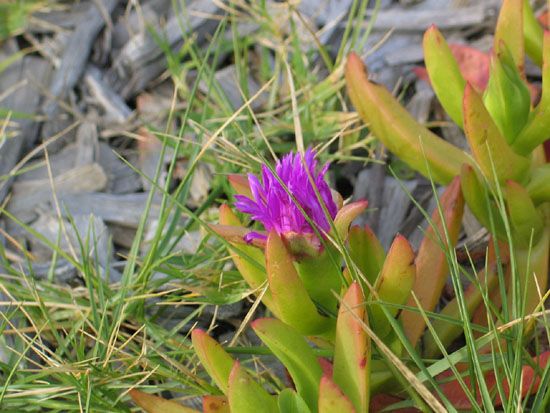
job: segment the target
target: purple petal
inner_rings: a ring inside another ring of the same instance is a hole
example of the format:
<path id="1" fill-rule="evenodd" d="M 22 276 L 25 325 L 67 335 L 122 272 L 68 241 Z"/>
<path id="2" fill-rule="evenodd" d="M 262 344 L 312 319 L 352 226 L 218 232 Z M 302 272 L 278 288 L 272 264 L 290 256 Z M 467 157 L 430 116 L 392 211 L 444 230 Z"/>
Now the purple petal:
<path id="1" fill-rule="evenodd" d="M 315 232 L 300 209 L 308 216 L 318 230 L 325 231 L 330 231 L 330 224 L 325 212 L 325 207 L 331 219 L 335 217 L 337 210 L 331 191 L 324 178 L 328 170 L 329 164 L 325 164 L 320 171 L 316 173 L 318 163 L 313 149 L 308 148 L 303 158 L 298 154 L 290 153 L 284 156 L 275 166 L 276 177 L 268 167 L 262 166 L 261 181 L 251 173 L 248 178 L 252 194 L 252 198 L 240 195 L 236 195 L 235 207 L 242 212 L 250 215 L 253 220 L 260 221 L 268 231 L 274 229 L 281 234 L 289 232 L 306 234 L 311 234 Z M 324 206 L 318 200 L 317 192 Z M 314 187 L 311 182 L 310 175 L 313 181 Z"/>

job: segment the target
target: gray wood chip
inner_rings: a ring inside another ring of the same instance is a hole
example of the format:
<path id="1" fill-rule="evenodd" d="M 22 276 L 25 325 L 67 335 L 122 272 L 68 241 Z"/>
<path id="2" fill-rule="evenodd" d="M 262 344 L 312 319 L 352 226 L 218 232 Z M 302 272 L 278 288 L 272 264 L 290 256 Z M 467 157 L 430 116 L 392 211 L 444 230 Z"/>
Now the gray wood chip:
<path id="1" fill-rule="evenodd" d="M 52 78 L 49 89 L 51 94 L 55 97 L 59 97 L 68 90 L 72 89 L 75 86 L 83 72 L 88 58 L 91 51 L 93 42 L 105 24 L 105 21 L 100 7 L 110 14 L 118 2 L 117 0 L 98 0 L 94 7 L 90 7 L 80 18 L 73 33 L 70 37 L 63 54 L 60 65 Z M 54 112 L 54 108 L 58 105 L 55 101 L 48 101 L 44 108 L 44 113 L 48 115 Z"/>
<path id="2" fill-rule="evenodd" d="M 109 81 L 125 98 L 137 94 L 150 81 L 156 78 L 166 67 L 166 58 L 154 38 L 147 32 L 134 34 L 121 50 L 114 64 L 115 69 Z M 157 31 L 160 37 L 176 50 L 182 45 L 184 36 L 191 33 L 196 37 L 196 41 L 200 44 L 206 40 L 206 35 L 212 33 L 219 21 L 210 17 L 216 15 L 219 9 L 215 2 L 210 0 L 189 0 L 183 8 L 185 15 L 172 16 L 164 27 L 158 26 L 152 29 Z"/>
<path id="3" fill-rule="evenodd" d="M 86 71 L 84 78 L 85 83 L 90 93 L 104 111 L 104 116 L 107 121 L 121 123 L 126 122 L 131 115 L 132 111 L 120 95 L 119 95 L 103 80 L 103 76 L 100 70 L 94 66 L 89 66 Z"/>
<path id="4" fill-rule="evenodd" d="M 113 248 L 108 228 L 101 219 L 93 215 L 84 215 L 80 214 L 72 216 L 72 220 L 64 219 L 60 219 L 56 216 L 48 213 L 42 215 L 32 224 L 32 228 L 55 245 L 61 250 L 80 259 L 82 256 L 80 245 L 88 246 L 89 250 L 85 251 L 90 259 L 97 262 L 105 268 L 112 259 Z M 29 242 L 33 255 L 39 261 L 47 261 L 51 260 L 53 253 L 51 248 L 34 237 L 29 237 Z"/>
<path id="5" fill-rule="evenodd" d="M 215 77 L 233 109 L 236 109 L 242 106 L 246 102 L 243 98 L 243 93 L 245 92 L 241 87 L 235 65 L 231 65 L 219 70 L 215 73 Z M 256 81 L 249 75 L 246 81 L 248 90 L 248 98 L 257 93 L 260 87 Z M 265 93 L 258 96 L 250 105 L 253 110 L 259 110 L 267 101 L 269 94 Z M 208 87 L 205 81 L 201 81 L 199 87 L 202 92 L 206 94 L 208 91 Z"/>
<path id="6" fill-rule="evenodd" d="M 40 99 L 40 86 L 47 83 L 50 72 L 50 65 L 43 59 L 32 56 L 27 56 L 10 66 L 0 74 L 0 95 L 11 89 L 12 93 L 8 94 L 0 104 L 2 108 L 31 115 L 37 112 Z M 10 118 L 12 125 L 6 128 L 6 133 L 15 135 L 8 139 L 3 139 L 0 135 L 0 203 L 5 197 L 11 184 L 12 179 L 6 179 L 23 154 L 36 139 L 38 124 L 31 119 L 19 118 L 15 112 Z M 8 53 L 0 52 L 0 60 L 7 57 Z M 15 52 L 17 48 L 12 48 L 11 52 Z"/>
<path id="7" fill-rule="evenodd" d="M 483 23 L 489 18 L 494 17 L 495 13 L 495 2 L 490 0 L 476 5 L 454 9 L 452 8 L 445 8 L 425 10 L 401 10 L 397 9 L 381 10 L 378 14 L 373 27 L 377 30 L 414 31 L 425 31 L 431 24 L 436 24 L 440 30 L 458 29 L 466 27 L 478 25 Z"/>
<path id="8" fill-rule="evenodd" d="M 136 228 L 140 221 L 146 204 L 148 193 L 124 194 L 120 195 L 94 192 L 87 193 L 66 193 L 59 196 L 59 203 L 64 206 L 62 213 L 65 214 L 65 210 L 72 214 L 93 214 L 99 217 L 104 221 L 108 223 L 113 223 L 132 228 Z M 150 214 L 150 220 L 158 216 L 160 205 L 157 203 L 153 203 Z"/>
<path id="9" fill-rule="evenodd" d="M 12 191 L 12 196 L 7 206 L 8 210 L 22 221 L 27 223 L 33 221 L 37 216 L 36 210 L 39 205 L 48 203 L 53 206 L 52 194 L 54 191 L 58 198 L 63 194 L 97 191 L 104 189 L 107 183 L 107 178 L 103 170 L 99 164 L 95 163 L 74 168 L 53 178 L 53 187 L 48 179 L 30 180 L 14 183 Z"/>

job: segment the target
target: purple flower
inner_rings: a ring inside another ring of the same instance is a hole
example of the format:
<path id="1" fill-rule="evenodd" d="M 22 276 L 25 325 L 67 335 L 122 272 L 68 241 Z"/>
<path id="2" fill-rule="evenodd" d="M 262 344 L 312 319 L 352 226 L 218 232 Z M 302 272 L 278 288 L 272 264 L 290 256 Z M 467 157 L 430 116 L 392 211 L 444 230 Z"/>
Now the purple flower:
<path id="1" fill-rule="evenodd" d="M 298 206 L 304 211 L 319 232 L 328 232 L 330 228 L 330 223 L 316 193 L 316 188 L 328 213 L 333 220 L 338 210 L 330 189 L 324 178 L 328 168 L 328 163 L 318 172 L 316 172 L 318 163 L 315 157 L 315 152 L 309 148 L 304 155 L 305 165 L 299 154 L 289 153 L 277 162 L 275 169 L 277 177 L 285 184 L 286 189 L 266 166 L 262 166 L 262 181 L 252 174 L 248 175 L 249 186 L 252 193 L 252 199 L 242 195 L 236 195 L 236 208 L 243 213 L 250 214 L 253 220 L 260 221 L 268 232 L 274 230 L 282 236 L 295 238 L 296 236 L 318 241 L 314 235 L 314 230 Z M 249 233 L 248 240 L 263 236 L 257 233 Z M 310 180 L 308 173 L 314 180 L 315 188 Z"/>

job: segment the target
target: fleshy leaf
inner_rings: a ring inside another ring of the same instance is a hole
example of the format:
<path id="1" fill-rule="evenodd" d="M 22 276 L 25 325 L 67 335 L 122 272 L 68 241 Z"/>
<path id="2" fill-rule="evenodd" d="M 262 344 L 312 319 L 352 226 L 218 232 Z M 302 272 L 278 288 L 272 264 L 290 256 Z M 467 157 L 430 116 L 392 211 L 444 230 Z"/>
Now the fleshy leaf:
<path id="1" fill-rule="evenodd" d="M 246 256 L 230 248 L 229 252 L 232 259 L 239 272 L 250 287 L 255 290 L 263 286 L 267 279 L 265 268 L 265 261 L 264 252 L 257 248 L 239 243 L 237 247 L 239 251 L 242 251 Z M 219 209 L 219 217 L 221 226 L 241 227 L 241 223 L 239 219 L 227 205 L 221 205 Z M 262 301 L 274 314 L 278 314 L 273 302 L 271 292 L 267 290 L 264 295 Z"/>
<path id="2" fill-rule="evenodd" d="M 354 406 L 338 386 L 329 378 L 325 376 L 321 379 L 319 393 L 319 413 L 356 413 Z M 368 410 L 362 410 L 366 412 Z"/>
<path id="3" fill-rule="evenodd" d="M 184 406 L 174 401 L 165 399 L 161 397 L 153 395 L 135 389 L 129 390 L 129 395 L 136 404 L 148 413 L 201 413 L 196 410 Z"/>
<path id="4" fill-rule="evenodd" d="M 531 179 L 526 188 L 529 194 L 533 201 L 536 205 L 540 204 L 544 202 L 550 202 L 550 164 L 546 164 L 533 170 L 531 174 Z"/>
<path id="5" fill-rule="evenodd" d="M 505 191 L 505 196 L 510 223 L 515 239 L 522 247 L 527 248 L 531 242 L 536 245 L 541 237 L 544 226 L 544 222 L 540 213 L 536 208 L 526 189 L 516 182 L 512 181 L 507 181 Z"/>
<path id="6" fill-rule="evenodd" d="M 542 57 L 543 41 L 543 30 L 535 15 L 531 6 L 529 0 L 523 0 L 523 25 L 525 44 L 525 51 L 537 66 L 541 66 L 543 61 Z"/>
<path id="7" fill-rule="evenodd" d="M 231 356 L 227 353 L 217 341 L 212 338 L 205 332 L 199 329 L 192 330 L 192 341 L 193 347 L 203 366 L 215 383 L 222 391 L 225 394 L 227 394 L 229 377 L 234 361 Z"/>
<path id="8" fill-rule="evenodd" d="M 448 272 L 448 265 L 444 248 L 452 248 L 456 244 L 460 231 L 464 206 L 464 202 L 460 188 L 460 181 L 457 176 L 446 189 L 440 200 L 444 223 L 442 221 L 438 209 L 432 213 L 432 225 L 427 229 L 416 258 L 416 278 L 413 290 L 422 308 L 428 312 L 434 310 L 443 289 Z M 416 345 L 424 330 L 425 324 L 423 317 L 420 313 L 403 310 L 400 317 L 404 330 L 411 343 Z M 451 245 L 447 245 L 443 224 L 446 226 Z M 411 297 L 406 305 L 416 307 L 415 300 Z"/>
<path id="9" fill-rule="evenodd" d="M 506 140 L 501 134 L 484 105 L 480 95 L 467 83 L 464 95 L 464 129 L 473 155 L 486 179 L 490 182 L 494 182 L 493 165 L 499 183 L 503 183 L 509 179 L 519 180 L 523 177 L 530 165 L 529 160 L 517 154 L 511 149 Z"/>
<path id="10" fill-rule="evenodd" d="M 425 33 L 423 39 L 424 58 L 427 71 L 429 75 L 432 86 L 440 102 L 453 121 L 462 128 L 463 117 L 462 110 L 462 99 L 466 82 L 460 71 L 459 65 L 455 59 L 451 50 L 440 32 L 434 24 Z"/>
<path id="11" fill-rule="evenodd" d="M 294 266 L 292 257 L 281 238 L 276 232 L 272 231 L 268 237 L 266 248 L 266 264 L 270 288 L 274 304 L 279 318 L 303 334 L 310 335 L 316 335 L 326 333 L 335 327 L 332 320 L 319 314 Z"/>
<path id="12" fill-rule="evenodd" d="M 239 174 L 231 174 L 228 176 L 228 180 L 232 187 L 238 195 L 243 195 L 247 197 L 252 198 L 252 193 L 247 176 Z"/>
<path id="13" fill-rule="evenodd" d="M 545 32 L 544 37 L 542 77 L 543 82 L 542 87 L 542 93 L 540 101 L 534 111 L 531 113 L 529 121 L 517 137 L 512 146 L 515 151 L 522 155 L 527 155 L 550 137 L 550 45 L 550 32 Z"/>
<path id="14" fill-rule="evenodd" d="M 487 110 L 498 127 L 501 133 L 506 139 L 509 144 L 513 142 L 528 120 L 531 104 L 531 98 L 529 90 L 526 83 L 522 78 L 507 47 L 502 46 L 500 54 L 492 56 L 489 82 L 484 94 L 483 101 Z"/>
<path id="15" fill-rule="evenodd" d="M 488 263 L 487 268 L 479 271 L 477 277 L 479 284 L 475 283 L 470 283 L 464 292 L 464 299 L 468 313 L 472 317 L 477 308 L 484 307 L 482 291 L 495 291 L 498 281 L 497 270 L 498 272 L 498 261 L 503 259 L 505 254 L 504 250 L 499 250 L 499 256 L 497 261 L 493 240 L 489 240 L 488 259 Z M 450 344 L 464 332 L 464 326 L 458 323 L 452 323 L 446 320 L 439 319 L 435 319 L 431 321 L 433 329 L 437 332 L 437 336 L 445 348 L 449 348 Z M 440 354 L 440 350 L 431 334 L 426 334 L 424 341 L 424 356 L 428 358 L 437 358 Z M 453 318 L 458 321 L 461 319 L 460 315 L 458 298 L 454 297 L 440 312 L 440 315 Z"/>
<path id="16" fill-rule="evenodd" d="M 364 296 L 359 283 L 353 282 L 342 300 L 338 316 L 337 324 L 333 366 L 333 380 L 345 393 L 352 402 L 358 412 L 368 412 L 369 398 L 370 344 L 370 340 L 360 321 L 366 322 Z"/>
<path id="17" fill-rule="evenodd" d="M 350 226 L 354 219 L 358 217 L 368 206 L 368 201 L 364 200 L 351 203 L 342 207 L 338 212 L 334 220 L 334 224 L 338 234 L 342 240 L 346 240 Z"/>
<path id="18" fill-rule="evenodd" d="M 484 91 L 487 86 L 489 78 L 490 58 L 488 54 L 469 46 L 461 44 L 450 44 L 449 46 L 453 54 L 459 65 L 461 73 L 465 80 L 473 86 L 476 90 L 480 92 Z"/>
<path id="19" fill-rule="evenodd" d="M 409 296 L 415 281 L 416 271 L 414 260 L 415 260 L 415 255 L 408 241 L 402 235 L 397 235 L 391 246 L 385 261 L 375 288 L 376 288 L 378 299 L 382 301 L 399 305 L 405 304 Z M 369 314 L 373 331 L 381 338 L 385 338 L 391 330 L 391 324 L 381 307 L 385 304 L 371 304 L 369 307 Z M 393 307 L 387 307 L 387 311 L 394 317 L 397 313 L 399 308 Z"/>
<path id="20" fill-rule="evenodd" d="M 370 227 L 367 226 L 363 227 L 355 226 L 350 229 L 348 238 L 350 253 L 352 260 L 366 278 L 368 282 L 373 286 L 383 265 L 386 255 L 382 245 Z"/>
<path id="21" fill-rule="evenodd" d="M 464 165 L 461 172 L 461 179 L 460 179 L 463 196 L 468 206 L 478 221 L 485 227 L 492 230 L 491 219 L 492 218 L 495 231 L 499 239 L 507 237 L 501 216 L 497 209 L 493 204 L 489 197 L 489 192 L 480 181 L 474 169 L 469 165 Z"/>
<path id="22" fill-rule="evenodd" d="M 463 78 L 473 86 L 479 92 L 484 91 L 487 85 L 489 77 L 490 59 L 488 54 L 469 46 L 461 44 L 448 44 L 449 47 L 458 65 Z M 412 69 L 418 77 L 426 82 L 431 83 L 426 69 L 422 67 L 417 67 Z M 463 89 L 460 96 L 463 97 Z M 462 119 L 459 124 L 462 125 Z"/>
<path id="23" fill-rule="evenodd" d="M 520 296 L 525 298 L 525 314 L 531 314 L 540 304 L 541 299 L 539 291 L 543 294 L 547 291 L 548 279 L 548 271 L 550 260 L 550 227 L 547 226 L 544 230 L 539 241 L 533 245 L 529 245 L 525 247 L 514 248 L 514 253 L 519 273 L 519 279 L 523 281 Z M 512 289 L 509 292 L 510 297 L 509 302 L 513 302 L 511 300 Z"/>
<path id="24" fill-rule="evenodd" d="M 345 73 L 348 93 L 356 109 L 376 137 L 395 154 L 411 167 L 425 176 L 433 178 L 436 182 L 445 184 L 451 181 L 454 176 L 458 175 L 462 164 L 471 162 L 464 152 L 445 141 L 418 123 L 407 111 L 391 94 L 386 88 L 369 81 L 364 65 L 359 56 L 352 52 L 348 57 Z"/>
<path id="25" fill-rule="evenodd" d="M 239 361 L 235 361 L 229 377 L 228 396 L 230 408 L 230 412 L 247 413 L 256 413 L 260 412 L 271 413 L 279 413 L 276 399 L 272 396 L 259 384 L 250 377 L 240 365 Z"/>
<path id="26" fill-rule="evenodd" d="M 270 318 L 257 319 L 252 323 L 252 327 L 263 343 L 265 343 L 286 368 L 291 376 L 299 394 L 304 400 L 312 411 L 317 411 L 318 394 L 319 382 L 322 375 L 322 369 L 314 353 L 303 336 L 289 326 L 276 319 Z"/>
<path id="27" fill-rule="evenodd" d="M 508 48 L 520 73 L 524 74 L 524 60 L 525 50 L 523 32 L 523 8 L 524 10 L 523 0 L 504 0 L 500 10 L 495 31 L 493 49 L 496 54 L 502 54 L 504 48 Z"/>
<path id="28" fill-rule="evenodd" d="M 338 302 L 337 296 L 340 294 L 342 288 L 343 280 L 339 253 L 329 244 L 321 254 L 316 257 L 307 257 L 296 262 L 295 266 L 305 287 L 313 301 L 325 311 L 331 314 L 336 314 Z"/>
<path id="29" fill-rule="evenodd" d="M 286 388 L 281 391 L 278 396 L 278 406 L 280 412 L 289 413 L 312 413 L 305 402 L 298 393 L 290 389 Z"/>
<path id="30" fill-rule="evenodd" d="M 399 381 L 395 376 L 391 368 L 388 367 L 389 361 L 378 359 L 371 359 L 371 369 L 369 378 L 370 394 L 371 394 L 370 403 L 372 408 L 373 401 L 379 393 L 391 392 L 400 386 Z"/>

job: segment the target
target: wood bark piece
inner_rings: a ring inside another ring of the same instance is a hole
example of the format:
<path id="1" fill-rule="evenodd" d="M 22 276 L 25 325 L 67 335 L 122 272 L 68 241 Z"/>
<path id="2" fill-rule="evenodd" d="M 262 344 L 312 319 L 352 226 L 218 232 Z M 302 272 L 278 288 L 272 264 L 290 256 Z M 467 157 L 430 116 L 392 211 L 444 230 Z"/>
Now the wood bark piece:
<path id="1" fill-rule="evenodd" d="M 98 149 L 98 136 L 95 124 L 88 122 L 84 122 L 78 127 L 76 138 L 76 144 L 77 150 L 74 165 L 75 167 L 86 165 L 93 163 L 96 158 L 96 153 Z"/>
<path id="2" fill-rule="evenodd" d="M 243 95 L 244 91 L 239 83 L 237 71 L 235 65 L 230 65 L 214 73 L 216 79 L 228 100 L 234 110 L 242 106 L 245 102 Z M 247 98 L 256 94 L 260 88 L 259 84 L 250 76 L 248 76 L 247 81 L 248 94 Z M 267 101 L 267 92 L 258 96 L 250 105 L 253 110 L 259 110 Z M 205 81 L 200 81 L 199 88 L 204 94 L 208 93 L 208 86 Z"/>
<path id="3" fill-rule="evenodd" d="M 416 92 L 407 104 L 406 107 L 409 112 L 419 123 L 424 124 L 429 120 L 429 116 L 431 111 L 432 104 L 435 94 L 432 89 L 429 85 L 422 81 L 418 81 L 416 84 Z"/>
<path id="4" fill-rule="evenodd" d="M 110 79 L 110 83 L 126 98 L 134 95 L 143 89 L 148 82 L 156 78 L 166 67 L 166 58 L 154 38 L 147 31 L 133 36 L 121 50 L 114 65 L 115 69 Z M 158 33 L 161 39 L 165 40 L 175 51 L 181 46 L 186 35 L 193 34 L 196 38 L 198 45 L 204 43 L 207 35 L 212 33 L 218 23 L 217 19 L 209 18 L 219 12 L 215 1 L 209 0 L 186 1 L 186 5 L 182 7 L 185 13 L 171 17 L 164 28 L 158 26 L 154 28 Z"/>
<path id="5" fill-rule="evenodd" d="M 489 18 L 495 16 L 494 9 L 499 3 L 491 0 L 487 0 L 480 4 L 459 8 L 446 8 L 427 10 L 405 10 L 393 9 L 380 11 L 377 16 L 374 25 L 374 29 L 379 30 L 414 31 L 424 31 L 432 24 L 436 24 L 440 30 L 458 29 L 482 24 Z"/>
<path id="6" fill-rule="evenodd" d="M 112 40 L 113 48 L 120 49 L 129 41 L 131 37 L 137 33 L 142 33 L 147 31 L 147 26 L 152 26 L 158 23 L 161 18 L 164 18 L 171 7 L 171 0 L 149 0 L 141 3 L 139 8 L 135 7 L 129 12 L 119 17 L 113 27 L 113 38 Z"/>
<path id="7" fill-rule="evenodd" d="M 126 193 L 137 192 L 142 189 L 141 177 L 117 156 L 111 147 L 104 142 L 97 142 L 97 133 L 93 124 L 83 123 L 77 131 L 77 142 L 67 145 L 59 152 L 49 156 L 49 166 L 53 178 L 68 172 L 76 166 L 81 166 L 95 162 L 100 165 L 107 179 L 105 191 L 113 193 Z M 28 181 L 39 180 L 49 180 L 48 169 L 44 158 L 30 163 L 25 166 L 26 171 L 17 177 L 17 183 Z"/>
<path id="8" fill-rule="evenodd" d="M 49 91 L 54 97 L 58 97 L 75 86 L 84 70 L 92 48 L 92 45 L 99 32 L 106 23 L 101 12 L 105 11 L 110 14 L 118 2 L 117 0 L 98 0 L 98 2 L 104 10 L 100 10 L 96 3 L 81 17 L 65 48 L 59 67 L 55 72 L 50 83 Z M 54 109 L 58 104 L 54 101 L 48 101 L 44 107 L 44 113 L 47 115 L 53 113 Z"/>
<path id="9" fill-rule="evenodd" d="M 37 217 L 37 213 L 36 209 L 39 205 L 48 203 L 52 206 L 53 202 L 52 193 L 54 190 L 58 197 L 64 194 L 83 192 L 99 191 L 105 188 L 107 182 L 107 178 L 103 170 L 99 164 L 95 163 L 74 168 L 61 174 L 53 179 L 53 189 L 48 179 L 17 182 L 13 185 L 12 196 L 7 206 L 8 211 L 9 211 L 21 220 L 26 223 L 30 222 Z"/>
<path id="10" fill-rule="evenodd" d="M 81 259 L 82 253 L 80 246 L 80 240 L 84 246 L 88 246 L 89 250 L 85 252 L 92 261 L 96 261 L 105 268 L 112 259 L 113 246 L 110 237 L 110 231 L 102 220 L 93 214 L 87 215 L 81 214 L 72 216 L 71 221 L 62 218 L 61 220 L 55 215 L 48 213 L 39 217 L 39 219 L 32 224 L 32 228 L 46 238 L 61 250 L 69 254 L 74 254 Z M 49 262 L 52 258 L 53 252 L 51 248 L 34 237 L 29 237 L 29 243 L 31 247 L 33 255 L 39 261 Z"/>
<path id="11" fill-rule="evenodd" d="M 96 101 L 103 109 L 106 120 L 121 123 L 126 122 L 133 112 L 128 106 L 121 96 L 116 93 L 103 79 L 103 74 L 96 66 L 89 66 L 86 70 L 84 78 L 85 83 L 90 93 Z"/>
<path id="12" fill-rule="evenodd" d="M 92 213 L 108 223 L 112 223 L 132 228 L 137 227 L 143 214 L 148 195 L 147 193 L 124 194 L 120 195 L 93 192 L 87 193 L 66 193 L 59 196 L 59 201 L 64 206 L 62 213 L 68 212 L 72 214 L 88 214 Z M 158 216 L 160 205 L 157 203 L 153 203 L 150 213 L 150 220 Z"/>
<path id="13" fill-rule="evenodd" d="M 18 117 L 17 112 L 32 115 L 36 113 L 40 99 L 40 85 L 47 83 L 50 71 L 50 65 L 43 59 L 33 56 L 27 56 L 13 64 L 0 74 L 0 94 L 17 85 L 12 92 L 0 104 L 1 108 L 13 111 L 9 121 L 15 125 L 6 128 L 6 134 L 15 134 L 11 139 L 0 139 L 0 203 L 3 201 L 10 187 L 12 180 L 6 178 L 20 159 L 24 151 L 36 140 L 38 124 L 31 119 Z M 5 59 L 7 55 L 17 51 L 16 47 L 11 47 L 7 54 L 0 52 L 0 60 Z"/>
<path id="14" fill-rule="evenodd" d="M 66 122 L 60 122 L 58 118 L 61 112 L 58 106 L 58 99 L 62 99 L 68 91 L 72 90 L 81 77 L 85 68 L 92 49 L 92 45 L 100 31 L 104 27 L 105 23 L 103 12 L 110 15 L 118 2 L 118 0 L 98 0 L 91 3 L 95 6 L 89 8 L 81 17 L 78 21 L 76 27 L 69 38 L 61 57 L 59 66 L 52 77 L 49 87 L 50 98 L 43 105 L 43 112 L 50 120 L 43 125 L 42 132 L 42 136 L 47 138 L 53 136 L 67 126 Z"/>
<path id="15" fill-rule="evenodd" d="M 32 33 L 47 33 L 56 32 L 65 29 L 71 29 L 77 26 L 85 17 L 91 8 L 95 7 L 91 1 L 85 2 L 77 2 L 71 6 L 69 10 L 60 9 L 60 10 L 53 9 L 46 12 L 42 11 L 38 11 L 32 14 L 28 20 L 25 30 Z"/>
<path id="16" fill-rule="evenodd" d="M 398 181 L 395 178 L 387 176 L 381 178 L 382 185 L 378 187 L 372 184 L 377 175 L 378 170 L 372 168 L 363 170 L 359 175 L 356 185 L 354 196 L 354 200 L 365 199 L 369 199 L 369 208 L 373 208 L 370 204 L 370 199 L 376 199 L 380 201 L 376 204 L 377 214 L 372 211 L 357 221 L 361 224 L 368 223 L 369 226 L 377 228 L 376 232 L 384 248 L 388 249 L 396 234 L 400 232 L 409 211 L 412 200 L 402 186 L 410 193 L 414 191 L 418 184 L 416 180 Z M 370 219 L 371 214 L 377 217 L 375 221 Z"/>
<path id="17" fill-rule="evenodd" d="M 107 185 L 104 191 L 116 194 L 121 194 L 137 192 L 141 191 L 143 187 L 140 175 L 124 162 L 120 158 L 110 146 L 104 142 L 100 142 L 97 154 L 95 161 L 101 165 L 108 179 Z M 130 159 L 131 164 L 135 165 L 137 161 L 133 159 Z"/>
<path id="18" fill-rule="evenodd" d="M 405 219 L 410 206 L 412 202 L 407 192 L 411 193 L 415 188 L 418 183 L 414 180 L 398 182 L 395 178 L 390 177 L 386 177 L 384 186 L 383 199 L 381 210 L 379 226 L 379 237 L 382 244 L 385 248 L 389 248 L 394 238 L 399 232 Z M 402 184 L 406 189 L 406 192 L 402 187 Z"/>

